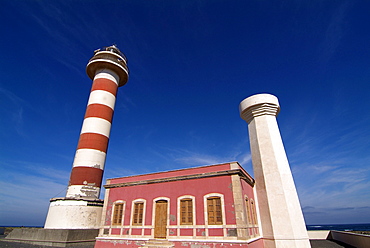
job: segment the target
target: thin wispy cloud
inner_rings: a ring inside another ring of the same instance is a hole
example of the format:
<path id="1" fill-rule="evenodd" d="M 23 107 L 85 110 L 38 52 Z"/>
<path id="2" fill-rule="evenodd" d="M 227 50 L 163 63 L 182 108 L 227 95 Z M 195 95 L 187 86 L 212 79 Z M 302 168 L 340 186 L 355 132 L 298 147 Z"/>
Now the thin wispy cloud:
<path id="1" fill-rule="evenodd" d="M 4 88 L 0 87 L 0 91 L 1 95 L 11 101 L 11 103 L 17 105 L 21 105 L 25 103 L 26 103 L 25 100 L 22 99 L 12 92 Z"/>
<path id="2" fill-rule="evenodd" d="M 354 223 L 364 223 L 364 216 L 367 216 L 370 210 L 370 206 L 356 207 L 314 207 L 310 206 L 302 209 L 304 214 L 305 218 L 310 220 L 310 222 L 305 224 L 315 224 L 319 223 L 326 224 L 331 224 Z"/>
<path id="3" fill-rule="evenodd" d="M 43 32 L 44 39 L 47 40 L 52 44 L 53 52 L 45 55 L 52 61 L 56 61 L 75 73 L 83 77 L 85 76 L 84 72 L 80 70 L 81 65 L 76 60 L 70 59 L 70 54 L 78 54 L 80 58 L 85 56 L 83 49 L 75 49 L 80 45 L 85 45 L 81 40 L 85 40 L 92 32 L 88 32 L 93 29 L 87 23 L 88 21 L 82 19 L 80 14 L 73 15 L 73 20 L 64 16 L 66 10 L 65 8 L 72 10 L 74 9 L 66 3 L 44 2 L 35 2 L 38 6 L 37 12 L 28 10 L 31 8 L 33 4 L 24 4 L 20 7 L 27 16 L 31 22 L 35 22 L 39 26 L 39 30 Z M 53 76 L 53 73 L 49 72 L 46 67 L 41 69 Z M 74 25 L 74 23 L 79 23 L 78 25 Z"/>
<path id="4" fill-rule="evenodd" d="M 326 172 L 332 171 L 336 169 L 338 167 L 333 165 L 319 164 L 321 165 L 316 165 L 310 166 L 310 170 L 311 169 L 313 173 L 320 174 Z"/>
<path id="5" fill-rule="evenodd" d="M 208 165 L 220 163 L 222 161 L 226 161 L 216 157 L 203 154 L 199 154 L 187 151 L 187 156 L 185 156 L 176 158 L 175 161 L 180 162 L 186 165 L 192 165 L 190 166 L 201 165 Z"/>
<path id="6" fill-rule="evenodd" d="M 2 161 L 0 168 L 0 186 L 2 190 L 0 193 L 1 202 L 0 200 L 0 223 L 7 225 L 35 225 L 34 218 L 28 218 L 25 216 L 32 216 L 36 217 L 40 220 L 44 220 L 50 198 L 58 196 L 64 196 L 68 179 L 68 173 L 65 171 L 52 168 L 48 165 L 23 161 Z M 14 212 L 19 212 L 25 221 L 23 223 L 17 222 L 12 222 L 12 218 Z M 40 226 L 43 223 L 38 222 Z"/>
<path id="7" fill-rule="evenodd" d="M 359 200 L 358 195 L 365 197 L 370 194 L 367 190 L 370 186 L 369 175 L 369 170 L 364 169 L 360 170 L 353 170 L 349 168 L 337 167 L 334 166 L 330 167 L 326 167 L 324 172 L 318 173 L 315 174 L 315 181 L 305 187 L 300 189 L 301 202 L 303 207 L 314 205 L 318 207 L 333 206 L 342 206 L 349 205 L 352 207 L 359 207 L 365 202 L 360 199 Z M 315 172 L 315 169 L 320 168 L 316 165 L 307 166 L 304 171 L 298 173 L 306 174 L 311 172 Z M 356 200 L 352 199 L 356 197 Z"/>
<path id="8" fill-rule="evenodd" d="M 251 163 L 252 159 L 251 154 L 249 153 L 244 153 L 238 158 L 240 159 L 239 162 L 241 165 L 246 165 L 250 163 Z"/>
<path id="9" fill-rule="evenodd" d="M 231 155 L 227 155 L 228 151 L 225 151 L 225 155 L 216 156 L 212 154 L 203 153 L 198 151 L 194 151 L 186 149 L 171 149 L 167 149 L 171 151 L 171 159 L 185 166 L 193 166 L 217 164 L 221 163 L 238 161 L 242 165 L 249 163 L 251 161 L 251 157 L 250 153 L 246 152 L 234 152 L 233 151 Z"/>
<path id="10" fill-rule="evenodd" d="M 43 225 L 40 221 L 44 220 L 49 203 L 49 199 L 56 196 L 55 194 L 65 187 L 65 183 L 62 184 L 46 179 L 42 176 L 33 176 L 25 174 L 20 174 L 18 173 L 13 177 L 18 178 L 11 181 L 2 179 L 0 182 L 0 186 L 2 190 L 0 194 L 1 199 L 0 204 L 0 222 L 3 225 L 36 225 L 34 224 Z M 17 213 L 18 219 L 14 220 L 14 213 Z M 35 216 L 36 221 L 32 218 L 28 218 L 27 216 Z"/>
<path id="11" fill-rule="evenodd" d="M 350 6 L 350 1 L 343 1 L 336 9 L 331 16 L 331 20 L 327 28 L 324 39 L 322 44 L 321 53 L 321 62 L 322 66 L 326 66 L 336 52 L 345 33 L 346 29 L 346 23 L 345 19 L 348 9 Z"/>
<path id="12" fill-rule="evenodd" d="M 26 132 L 25 132 L 23 127 L 24 123 L 24 107 L 22 106 L 27 106 L 27 105 L 26 101 L 16 95 L 12 92 L 3 88 L 0 87 L 0 98 L 5 99 L 4 103 L 7 102 L 7 108 L 5 108 L 1 111 L 5 111 L 11 116 L 11 120 L 3 119 L 3 117 L 0 123 L 2 122 L 9 127 L 15 129 L 18 135 L 22 137 L 26 137 Z M 8 122 L 12 123 L 12 125 L 8 125 L 7 121 Z M 5 114 L 4 112 L 3 115 Z"/>

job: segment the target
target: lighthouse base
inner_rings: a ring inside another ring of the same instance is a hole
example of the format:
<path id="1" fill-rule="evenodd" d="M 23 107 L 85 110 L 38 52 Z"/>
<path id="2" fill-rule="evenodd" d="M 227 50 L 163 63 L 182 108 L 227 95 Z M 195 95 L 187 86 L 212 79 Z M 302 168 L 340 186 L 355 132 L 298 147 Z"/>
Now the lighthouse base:
<path id="1" fill-rule="evenodd" d="M 97 229 L 87 229 L 83 230 L 79 229 L 53 229 L 31 228 L 16 228 L 2 241 L 11 242 L 24 243 L 36 245 L 58 247 L 64 247 L 93 248 L 95 244 L 95 238 L 98 234 L 99 230 Z"/>
<path id="2" fill-rule="evenodd" d="M 103 200 L 98 199 L 60 198 L 51 198 L 49 209 L 44 228 L 47 229 L 99 229 L 101 220 L 103 204 Z"/>

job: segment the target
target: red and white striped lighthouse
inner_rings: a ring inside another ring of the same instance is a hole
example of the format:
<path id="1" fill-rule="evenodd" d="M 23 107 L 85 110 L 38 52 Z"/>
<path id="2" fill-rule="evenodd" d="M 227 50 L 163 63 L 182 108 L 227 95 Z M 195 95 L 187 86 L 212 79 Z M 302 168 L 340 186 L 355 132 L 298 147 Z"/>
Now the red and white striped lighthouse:
<path id="1" fill-rule="evenodd" d="M 118 87 L 123 86 L 128 80 L 128 75 L 127 60 L 115 45 L 96 50 L 94 55 L 90 60 L 87 66 L 86 71 L 88 75 L 93 81 L 85 115 L 75 156 L 68 186 L 66 197 L 62 198 L 51 198 L 50 205 L 48 214 L 44 228 L 96 228 L 99 226 L 103 202 L 99 197 L 112 121 L 117 92 Z"/>
<path id="2" fill-rule="evenodd" d="M 105 161 L 116 97 L 118 87 L 123 85 L 127 82 L 128 76 L 128 71 L 125 58 L 114 45 L 96 52 L 95 56 L 90 60 L 87 66 L 87 74 L 93 79 L 93 83 L 82 128 L 73 165 L 66 197 L 85 197 L 98 198 L 99 196 Z"/>

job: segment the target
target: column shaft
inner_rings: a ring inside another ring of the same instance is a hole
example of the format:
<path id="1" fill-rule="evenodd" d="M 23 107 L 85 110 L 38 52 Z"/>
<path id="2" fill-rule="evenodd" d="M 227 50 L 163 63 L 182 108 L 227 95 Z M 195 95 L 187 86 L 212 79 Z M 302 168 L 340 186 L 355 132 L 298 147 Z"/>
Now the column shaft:
<path id="1" fill-rule="evenodd" d="M 240 108 L 242 118 L 248 122 L 248 126 L 254 173 L 262 230 L 264 242 L 266 248 L 298 247 L 306 248 L 310 246 L 305 224 L 294 182 L 276 119 L 276 116 L 279 111 L 279 105 L 276 97 L 266 94 L 260 94 L 246 99 L 241 103 Z"/>

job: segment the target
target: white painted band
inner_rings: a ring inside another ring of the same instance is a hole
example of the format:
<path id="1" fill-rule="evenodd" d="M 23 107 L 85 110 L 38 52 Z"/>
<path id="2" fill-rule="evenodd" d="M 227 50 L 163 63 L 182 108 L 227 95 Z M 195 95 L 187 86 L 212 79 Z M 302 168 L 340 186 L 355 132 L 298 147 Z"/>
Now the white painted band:
<path id="1" fill-rule="evenodd" d="M 54 201 L 50 203 L 50 206 L 87 206 L 87 201 L 83 201 L 69 200 L 61 200 L 57 201 Z"/>
<path id="2" fill-rule="evenodd" d="M 88 105 L 93 104 L 100 104 L 108 106 L 114 110 L 114 109 L 116 98 L 114 95 L 107 91 L 101 90 L 95 90 L 90 93 L 88 104 Z"/>
<path id="3" fill-rule="evenodd" d="M 96 229 L 100 228 L 101 215 L 102 211 L 102 207 L 98 206 L 88 206 L 88 201 L 84 200 L 60 200 L 53 202 L 51 202 L 45 223 L 44 228 L 47 229 Z"/>
<path id="4" fill-rule="evenodd" d="M 98 187 L 87 185 L 70 185 L 67 190 L 66 197 L 93 197 L 98 198 L 100 193 L 100 188 Z"/>
<path id="5" fill-rule="evenodd" d="M 101 134 L 109 138 L 111 127 L 111 123 L 108 121 L 104 119 L 95 117 L 89 117 L 84 119 L 81 131 L 81 134 L 86 133 L 96 133 Z"/>
<path id="6" fill-rule="evenodd" d="M 99 71 L 95 74 L 94 79 L 94 80 L 99 78 L 103 78 L 108 79 L 114 82 L 118 85 L 119 77 L 116 73 L 108 69 L 104 69 Z"/>
<path id="7" fill-rule="evenodd" d="M 73 164 L 73 167 L 90 167 L 99 168 L 103 170 L 104 168 L 105 161 L 106 157 L 106 153 L 98 150 L 92 149 L 78 149 L 76 152 Z"/>

